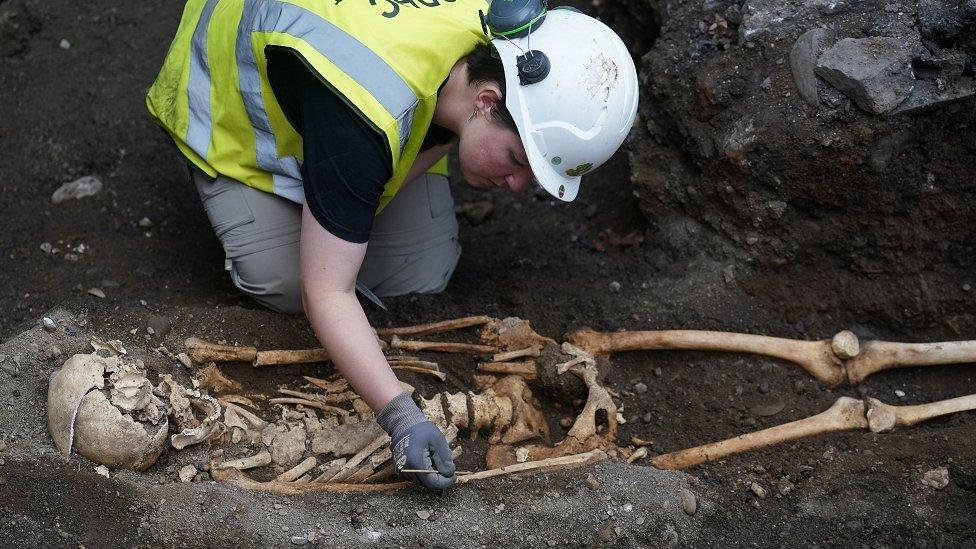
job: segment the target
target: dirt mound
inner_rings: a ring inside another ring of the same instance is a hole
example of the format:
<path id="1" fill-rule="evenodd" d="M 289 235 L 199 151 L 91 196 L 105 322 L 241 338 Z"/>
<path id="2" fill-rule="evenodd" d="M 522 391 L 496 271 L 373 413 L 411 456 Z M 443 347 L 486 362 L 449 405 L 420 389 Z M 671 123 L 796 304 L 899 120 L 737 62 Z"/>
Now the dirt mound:
<path id="1" fill-rule="evenodd" d="M 877 323 L 905 330 L 932 327 L 960 334 L 972 323 L 976 206 L 972 183 L 976 174 L 976 118 L 972 36 L 962 31 L 976 16 L 971 3 L 929 0 L 894 3 L 749 0 L 741 4 L 725 0 L 677 3 L 632 0 L 605 6 L 610 20 L 631 28 L 632 46 L 640 48 L 659 33 L 650 50 L 641 50 L 642 115 L 631 141 L 632 176 L 643 209 L 658 225 L 670 225 L 683 214 L 706 229 L 694 246 L 728 265 L 748 291 L 763 298 L 796 322 L 811 310 L 828 311 L 844 321 Z M 658 244 L 682 248 L 664 229 Z"/>

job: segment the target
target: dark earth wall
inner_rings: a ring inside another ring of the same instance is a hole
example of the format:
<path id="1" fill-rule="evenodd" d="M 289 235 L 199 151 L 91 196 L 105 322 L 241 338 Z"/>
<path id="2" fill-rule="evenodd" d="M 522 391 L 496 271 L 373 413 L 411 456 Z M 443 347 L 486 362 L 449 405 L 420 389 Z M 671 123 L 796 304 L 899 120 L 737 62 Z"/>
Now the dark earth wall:
<path id="1" fill-rule="evenodd" d="M 671 248 L 676 261 L 701 254 L 727 263 L 725 279 L 769 300 L 772 305 L 799 322 L 807 311 L 834 311 L 842 321 L 956 332 L 972 322 L 976 228 L 976 115 L 973 96 L 976 2 L 947 1 L 749 0 L 739 3 L 723 0 L 687 1 L 625 0 L 601 5 L 606 20 L 623 31 L 638 61 L 643 84 L 641 114 L 630 141 L 632 176 L 642 209 L 657 227 L 656 245 Z"/>

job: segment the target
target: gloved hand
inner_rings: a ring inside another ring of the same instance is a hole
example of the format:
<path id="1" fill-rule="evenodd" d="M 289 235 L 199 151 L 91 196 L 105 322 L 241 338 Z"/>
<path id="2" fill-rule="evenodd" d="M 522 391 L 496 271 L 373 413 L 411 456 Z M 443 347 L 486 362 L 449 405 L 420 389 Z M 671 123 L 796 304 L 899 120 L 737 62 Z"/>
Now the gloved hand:
<path id="1" fill-rule="evenodd" d="M 436 469 L 439 473 L 400 473 L 401 477 L 430 489 L 445 489 L 453 485 L 456 480 L 455 469 L 450 448 L 445 437 L 435 425 L 429 421 L 407 393 L 402 393 L 389 402 L 377 416 L 377 422 L 390 435 L 394 462 L 398 471 L 405 469 Z"/>

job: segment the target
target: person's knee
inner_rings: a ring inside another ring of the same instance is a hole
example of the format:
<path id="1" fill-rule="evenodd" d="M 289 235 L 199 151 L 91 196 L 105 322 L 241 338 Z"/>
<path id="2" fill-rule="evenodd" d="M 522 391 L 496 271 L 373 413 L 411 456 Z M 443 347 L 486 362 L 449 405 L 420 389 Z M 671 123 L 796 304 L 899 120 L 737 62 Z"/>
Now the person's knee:
<path id="1" fill-rule="evenodd" d="M 233 260 L 230 273 L 233 282 L 237 288 L 260 304 L 275 312 L 291 314 L 303 313 L 302 296 L 300 278 L 297 266 L 274 257 L 261 257 L 270 255 L 264 252 L 259 252 Z"/>
<path id="2" fill-rule="evenodd" d="M 439 293 L 445 290 L 457 265 L 462 250 L 456 239 L 451 239 L 421 253 L 389 258 L 382 262 L 373 262 L 373 266 L 385 272 L 385 276 L 376 277 L 377 282 L 369 285 L 378 296 L 394 296 L 415 293 Z"/>

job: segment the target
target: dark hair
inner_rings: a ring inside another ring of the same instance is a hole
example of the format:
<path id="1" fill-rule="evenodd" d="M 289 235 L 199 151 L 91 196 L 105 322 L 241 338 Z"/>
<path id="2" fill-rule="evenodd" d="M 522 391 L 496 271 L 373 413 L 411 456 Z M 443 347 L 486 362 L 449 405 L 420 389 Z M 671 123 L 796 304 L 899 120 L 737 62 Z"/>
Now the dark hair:
<path id="1" fill-rule="evenodd" d="M 505 96 L 506 90 L 503 64 L 495 50 L 490 44 L 478 44 L 472 53 L 467 56 L 466 61 L 469 80 L 469 84 L 494 83 L 498 85 L 501 90 L 501 100 L 497 102 L 491 110 L 491 116 L 493 121 L 517 133 L 517 129 L 514 119 L 505 104 Z"/>

